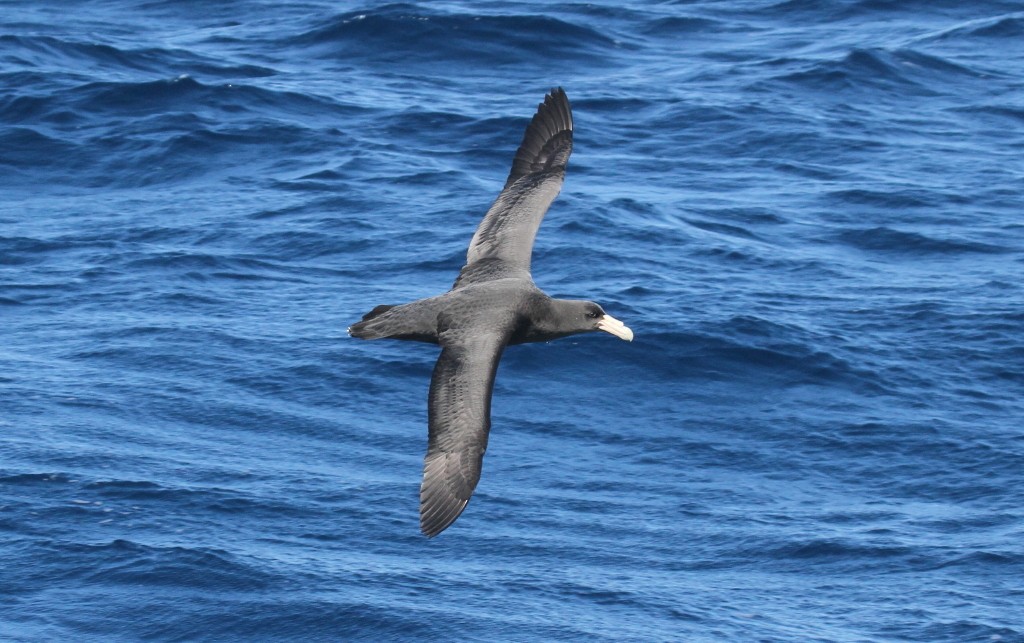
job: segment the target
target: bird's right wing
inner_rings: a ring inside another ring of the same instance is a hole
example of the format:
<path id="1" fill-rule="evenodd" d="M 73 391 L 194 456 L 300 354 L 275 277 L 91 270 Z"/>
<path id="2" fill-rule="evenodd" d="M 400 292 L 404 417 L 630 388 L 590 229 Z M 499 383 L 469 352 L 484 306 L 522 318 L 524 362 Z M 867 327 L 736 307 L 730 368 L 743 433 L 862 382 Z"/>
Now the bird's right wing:
<path id="1" fill-rule="evenodd" d="M 546 95 L 526 131 L 522 142 L 515 156 L 512 167 L 504 188 L 479 225 L 471 241 L 467 256 L 467 265 L 486 258 L 500 258 L 515 266 L 529 270 L 534 239 L 545 213 L 561 189 L 567 162 L 572 150 L 572 132 L 573 124 L 570 104 L 564 91 L 559 88 Z"/>
<path id="2" fill-rule="evenodd" d="M 507 342 L 507 331 L 471 332 L 460 329 L 445 329 L 439 335 L 442 351 L 433 372 L 428 403 L 429 439 L 420 494 L 421 532 L 430 537 L 435 536 L 452 524 L 464 510 L 479 480 L 490 427 L 490 409 L 494 378 L 502 352 Z"/>

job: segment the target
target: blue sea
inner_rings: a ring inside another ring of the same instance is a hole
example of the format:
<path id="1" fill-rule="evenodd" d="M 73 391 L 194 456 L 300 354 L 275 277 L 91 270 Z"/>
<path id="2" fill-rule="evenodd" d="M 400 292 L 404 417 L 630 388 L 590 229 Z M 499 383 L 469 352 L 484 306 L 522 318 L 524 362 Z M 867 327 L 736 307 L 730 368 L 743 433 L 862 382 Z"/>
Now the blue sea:
<path id="1" fill-rule="evenodd" d="M 11 1 L 0 2 L 0 641 L 1024 641 L 1024 4 L 1019 1 L 769 0 L 529 2 Z M 479 488 L 461 519 L 434 540 L 418 533 L 419 482 L 426 443 L 426 397 L 437 348 L 423 343 L 353 340 L 345 330 L 371 308 L 439 294 L 451 287 L 477 224 L 501 188 L 527 123 L 547 90 L 564 86 L 575 111 L 575 148 L 564 185 L 536 239 L 534 281 L 553 296 L 593 299 L 636 332 L 631 344 L 600 333 L 508 349 L 497 372 L 490 443 Z"/>

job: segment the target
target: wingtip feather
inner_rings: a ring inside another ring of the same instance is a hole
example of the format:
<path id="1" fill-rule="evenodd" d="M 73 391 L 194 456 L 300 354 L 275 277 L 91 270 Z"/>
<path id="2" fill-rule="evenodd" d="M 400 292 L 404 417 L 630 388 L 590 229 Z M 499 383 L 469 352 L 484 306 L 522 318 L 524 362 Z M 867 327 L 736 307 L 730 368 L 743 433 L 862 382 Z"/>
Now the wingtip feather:
<path id="1" fill-rule="evenodd" d="M 505 184 L 506 188 L 522 177 L 537 171 L 549 170 L 556 166 L 564 166 L 571 152 L 573 125 L 571 106 L 563 88 L 557 87 L 549 91 L 541 102 L 525 132 L 521 143 L 515 155 L 512 168 Z"/>

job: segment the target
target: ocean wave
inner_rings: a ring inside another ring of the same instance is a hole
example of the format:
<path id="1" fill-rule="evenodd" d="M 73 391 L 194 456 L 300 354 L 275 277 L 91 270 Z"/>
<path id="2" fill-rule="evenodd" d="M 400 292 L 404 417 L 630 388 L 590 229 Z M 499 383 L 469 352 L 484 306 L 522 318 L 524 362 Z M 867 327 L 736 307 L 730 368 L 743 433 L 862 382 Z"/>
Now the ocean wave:
<path id="1" fill-rule="evenodd" d="M 326 48 L 326 56 L 340 54 L 384 62 L 399 60 L 411 64 L 455 58 L 471 65 L 487 65 L 517 60 L 581 59 L 598 63 L 602 54 L 616 50 L 623 44 L 589 27 L 568 23 L 553 17 L 541 15 L 494 15 L 474 13 L 446 13 L 413 4 L 389 4 L 370 10 L 348 12 L 333 18 L 329 24 L 288 38 L 288 44 Z"/>
<path id="2" fill-rule="evenodd" d="M 837 239 L 843 243 L 864 250 L 889 252 L 907 254 L 937 254 L 941 255 L 966 253 L 997 254 L 1012 252 L 1012 248 L 985 243 L 953 238 L 940 239 L 915 232 L 902 231 L 882 226 L 866 229 L 853 229 L 845 230 L 837 234 Z"/>
<path id="3" fill-rule="evenodd" d="M 29 583 L 43 581 L 45 577 L 49 582 L 74 580 L 81 582 L 123 583 L 133 585 L 144 579 L 146 583 L 186 587 L 202 587 L 225 591 L 263 588 L 274 578 L 263 570 L 243 562 L 237 557 L 223 550 L 171 546 L 149 545 L 122 539 L 116 539 L 102 544 L 87 544 L 54 541 L 35 545 L 36 555 L 45 555 L 52 563 L 43 577 L 24 569 Z"/>
<path id="4" fill-rule="evenodd" d="M 854 187 L 833 191 L 826 194 L 827 198 L 846 203 L 881 208 L 907 210 L 911 209 L 938 208 L 947 199 L 956 197 L 947 192 L 934 190 L 916 186 L 902 186 L 890 187 L 884 190 L 880 187 L 873 189 Z"/>
<path id="5" fill-rule="evenodd" d="M 1024 108 L 1010 104 L 979 104 L 975 105 L 953 108 L 953 111 L 970 115 L 978 115 L 993 116 L 999 125 L 1008 124 L 1014 126 L 1018 126 L 1024 122 Z"/>
<path id="6" fill-rule="evenodd" d="M 854 49 L 838 60 L 821 60 L 799 63 L 805 69 L 776 75 L 776 80 L 799 85 L 817 93 L 826 88 L 832 91 L 866 91 L 905 95 L 929 96 L 948 95 L 951 87 L 962 86 L 964 82 L 980 82 L 986 77 L 986 72 L 970 68 L 939 56 L 909 49 L 889 50 L 875 48 L 871 49 Z M 788 67 L 798 64 L 794 61 Z"/>
<path id="7" fill-rule="evenodd" d="M 890 17 L 912 15 L 921 10 L 947 10 L 961 8 L 963 5 L 955 0 L 940 0 L 936 1 L 924 0 L 852 0 L 837 3 L 826 0 L 783 0 L 760 11 L 778 15 L 803 14 L 805 18 L 816 17 L 820 19 L 847 20 L 862 19 L 880 14 Z M 1012 2 L 1005 2 L 1007 8 L 1014 6 Z"/>
<path id="8" fill-rule="evenodd" d="M 667 16 L 649 20 L 645 23 L 642 30 L 646 34 L 660 36 L 658 37 L 681 35 L 688 35 L 722 31 L 727 27 L 728 23 L 703 17 L 691 16 Z"/>
<path id="9" fill-rule="evenodd" d="M 1014 14 L 1009 14 L 973 20 L 943 29 L 937 33 L 933 33 L 919 39 L 922 42 L 955 40 L 992 39 L 1005 40 L 1004 44 L 1009 45 L 1020 42 L 1020 38 L 1024 36 L 1024 15 Z"/>
<path id="10" fill-rule="evenodd" d="M 773 558 L 784 559 L 809 559 L 818 562 L 833 562 L 841 566 L 845 564 L 853 564 L 859 567 L 872 564 L 864 560 L 900 558 L 904 560 L 904 568 L 909 569 L 918 563 L 919 548 L 887 542 L 872 543 L 862 540 L 816 538 L 810 540 L 794 542 L 779 546 L 773 550 Z M 893 567 L 887 563 L 888 568 Z"/>
<path id="11" fill-rule="evenodd" d="M 275 71 L 269 68 L 251 64 L 225 64 L 223 60 L 213 61 L 183 48 L 121 48 L 107 43 L 83 42 L 61 37 L 42 35 L 20 36 L 0 35 L 0 44 L 21 57 L 24 63 L 50 66 L 59 61 L 66 68 L 73 68 L 80 71 L 107 74 L 120 73 L 161 75 L 183 71 L 219 77 L 236 78 L 259 78 L 275 75 Z"/>
<path id="12" fill-rule="evenodd" d="M 66 186 L 133 188 L 183 182 L 223 174 L 226 167 L 236 169 L 250 163 L 276 167 L 284 159 L 324 144 L 317 126 L 344 120 L 343 114 L 353 115 L 349 106 L 317 96 L 270 90 L 253 86 L 203 83 L 185 75 L 177 78 L 132 82 L 94 82 L 68 88 L 43 98 L 15 99 L 0 105 L 0 116 L 22 125 L 0 131 L 0 144 L 7 149 L 0 162 L 9 164 L 21 175 L 34 168 L 36 179 L 47 173 Z M 239 119 L 237 114 L 260 111 L 265 115 L 258 119 Z M 15 181 L 8 175 L 7 183 L 23 189 L 27 180 Z"/>
<path id="13" fill-rule="evenodd" d="M 203 82 L 190 75 L 183 74 L 172 78 L 163 78 L 133 82 L 102 81 L 89 83 L 71 88 L 66 96 L 57 96 L 54 100 L 62 100 L 85 112 L 93 114 L 114 113 L 138 115 L 186 113 L 201 116 L 220 111 L 226 116 L 240 112 L 255 111 L 277 113 L 294 121 L 304 117 L 319 119 L 331 114 L 336 118 L 353 115 L 364 111 L 314 94 L 269 89 L 253 85 Z"/>

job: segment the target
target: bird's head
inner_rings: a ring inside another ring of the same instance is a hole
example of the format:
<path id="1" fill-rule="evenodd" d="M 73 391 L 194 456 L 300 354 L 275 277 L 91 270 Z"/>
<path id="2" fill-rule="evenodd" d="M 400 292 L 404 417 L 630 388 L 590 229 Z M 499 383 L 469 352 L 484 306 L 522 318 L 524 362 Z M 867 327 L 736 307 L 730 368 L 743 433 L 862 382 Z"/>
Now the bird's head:
<path id="1" fill-rule="evenodd" d="M 593 302 L 579 302 L 580 315 L 579 320 L 584 330 L 598 330 L 607 332 L 626 341 L 632 341 L 634 336 L 632 331 L 622 322 L 606 313 L 601 306 Z"/>

